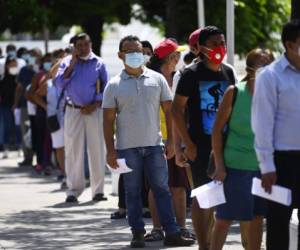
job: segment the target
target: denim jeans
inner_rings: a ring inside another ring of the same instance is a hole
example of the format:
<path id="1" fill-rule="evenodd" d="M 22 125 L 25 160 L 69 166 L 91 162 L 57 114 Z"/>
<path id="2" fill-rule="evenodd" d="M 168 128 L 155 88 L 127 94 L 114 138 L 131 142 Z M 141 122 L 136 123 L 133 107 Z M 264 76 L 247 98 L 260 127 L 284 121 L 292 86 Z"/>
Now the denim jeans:
<path id="1" fill-rule="evenodd" d="M 172 200 L 168 185 L 168 171 L 167 164 L 163 149 L 161 146 L 151 146 L 149 147 L 141 147 L 122 150 L 118 150 L 118 158 L 125 158 L 127 166 L 134 171 L 124 174 L 124 181 L 126 201 L 128 212 L 128 221 L 133 233 L 140 232 L 145 232 L 144 228 L 144 224 L 142 216 L 142 186 L 144 175 L 144 171 L 148 179 L 151 190 L 153 191 L 158 213 L 159 219 L 166 234 L 175 234 L 179 229 L 175 221 L 175 217 L 172 204 Z"/>
<path id="2" fill-rule="evenodd" d="M 0 108 L 0 144 L 6 145 L 10 144 L 12 136 L 14 125 L 14 117 L 13 112 L 10 107 L 2 106 Z"/>

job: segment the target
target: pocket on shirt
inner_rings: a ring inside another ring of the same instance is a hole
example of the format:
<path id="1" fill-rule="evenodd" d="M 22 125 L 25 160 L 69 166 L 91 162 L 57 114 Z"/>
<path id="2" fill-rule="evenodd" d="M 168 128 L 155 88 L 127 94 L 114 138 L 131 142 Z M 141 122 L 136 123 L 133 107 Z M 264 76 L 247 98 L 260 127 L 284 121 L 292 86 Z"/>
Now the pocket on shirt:
<path id="1" fill-rule="evenodd" d="M 160 94 L 161 90 L 159 85 L 157 84 L 156 84 L 149 83 L 144 85 L 145 96 L 148 101 L 151 100 L 155 100 L 155 101 L 160 99 Z"/>

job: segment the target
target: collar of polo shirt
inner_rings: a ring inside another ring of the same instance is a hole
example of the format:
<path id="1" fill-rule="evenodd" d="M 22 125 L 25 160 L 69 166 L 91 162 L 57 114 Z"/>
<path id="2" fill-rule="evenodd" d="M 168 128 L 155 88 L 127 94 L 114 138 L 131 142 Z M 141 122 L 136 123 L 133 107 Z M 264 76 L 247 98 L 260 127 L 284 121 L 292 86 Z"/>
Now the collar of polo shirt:
<path id="1" fill-rule="evenodd" d="M 130 75 L 126 73 L 125 68 L 123 71 L 122 69 L 121 78 L 126 80 L 127 79 L 132 78 L 136 78 L 135 76 Z M 142 74 L 137 78 L 143 77 L 150 77 L 150 73 L 149 75 L 148 71 L 149 73 L 149 69 L 143 66 L 143 68 L 142 66 L 143 70 Z"/>

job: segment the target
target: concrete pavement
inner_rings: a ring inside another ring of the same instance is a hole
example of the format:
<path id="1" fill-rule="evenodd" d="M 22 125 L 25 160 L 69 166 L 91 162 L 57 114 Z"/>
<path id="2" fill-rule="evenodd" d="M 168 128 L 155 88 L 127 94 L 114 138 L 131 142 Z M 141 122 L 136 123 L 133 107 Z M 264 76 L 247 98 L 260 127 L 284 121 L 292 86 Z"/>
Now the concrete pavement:
<path id="1" fill-rule="evenodd" d="M 80 196 L 78 205 L 71 206 L 64 203 L 65 197 L 65 193 L 60 190 L 60 185 L 56 180 L 55 176 L 51 177 L 38 176 L 31 167 L 17 167 L 17 162 L 22 160 L 17 157 L 16 152 L 11 152 L 9 160 L 0 160 L 0 249 L 11 250 L 19 249 L 34 250 L 39 249 L 48 250 L 61 249 L 72 250 L 125 249 L 129 249 L 130 232 L 126 220 L 120 220 L 110 221 L 110 215 L 117 206 L 117 197 L 109 195 L 112 189 L 110 175 L 106 175 L 106 183 L 105 192 L 109 199 L 108 201 L 96 203 L 91 202 L 91 194 L 89 188 Z M 243 249 L 240 243 L 239 227 L 234 223 L 224 249 L 233 250 L 239 250 Z M 147 244 L 147 249 L 151 250 L 164 249 L 172 249 L 163 247 L 161 242 Z M 198 249 L 197 245 L 189 247 L 176 249 L 194 250 Z M 151 220 L 146 220 L 148 232 L 151 228 Z M 191 220 L 188 218 L 188 227 L 191 228 Z"/>

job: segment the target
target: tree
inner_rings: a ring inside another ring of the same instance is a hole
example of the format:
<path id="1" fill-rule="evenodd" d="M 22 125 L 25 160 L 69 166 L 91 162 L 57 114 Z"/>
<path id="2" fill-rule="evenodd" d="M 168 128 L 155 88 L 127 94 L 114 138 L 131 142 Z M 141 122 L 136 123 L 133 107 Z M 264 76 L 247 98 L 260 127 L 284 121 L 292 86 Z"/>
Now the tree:
<path id="1" fill-rule="evenodd" d="M 64 0 L 0 0 L 0 32 L 8 28 L 14 33 L 27 31 L 30 32 L 41 32 L 45 26 L 51 31 L 55 31 L 61 25 L 67 26 L 78 25 L 82 26 L 83 30 L 90 35 L 93 45 L 93 51 L 99 55 L 102 42 L 103 24 L 106 23 L 119 22 L 124 25 L 130 23 L 132 0 L 116 0 L 112 1 L 96 0 L 87 0 L 89 1 L 75 0 L 70 1 Z"/>
<path id="2" fill-rule="evenodd" d="M 292 5 L 291 10 L 292 8 L 291 15 L 291 19 L 300 19 L 300 1 L 298 0 L 291 0 L 291 7 Z"/>
<path id="3" fill-rule="evenodd" d="M 290 0 L 235 0 L 235 22 L 236 52 L 241 55 L 246 53 L 253 48 L 259 46 L 267 47 L 275 50 L 279 49 L 279 34 L 281 30 L 282 24 L 286 22 L 290 14 Z M 150 1 L 144 0 L 135 0 L 141 7 L 139 11 L 135 13 L 135 16 L 144 22 L 147 22 L 160 28 L 167 37 L 172 36 L 176 37 L 180 42 L 186 43 L 190 33 L 198 27 L 197 22 L 197 0 L 154 0 Z M 205 13 L 206 25 L 214 25 L 226 30 L 226 0 L 207 0 L 205 3 Z"/>

